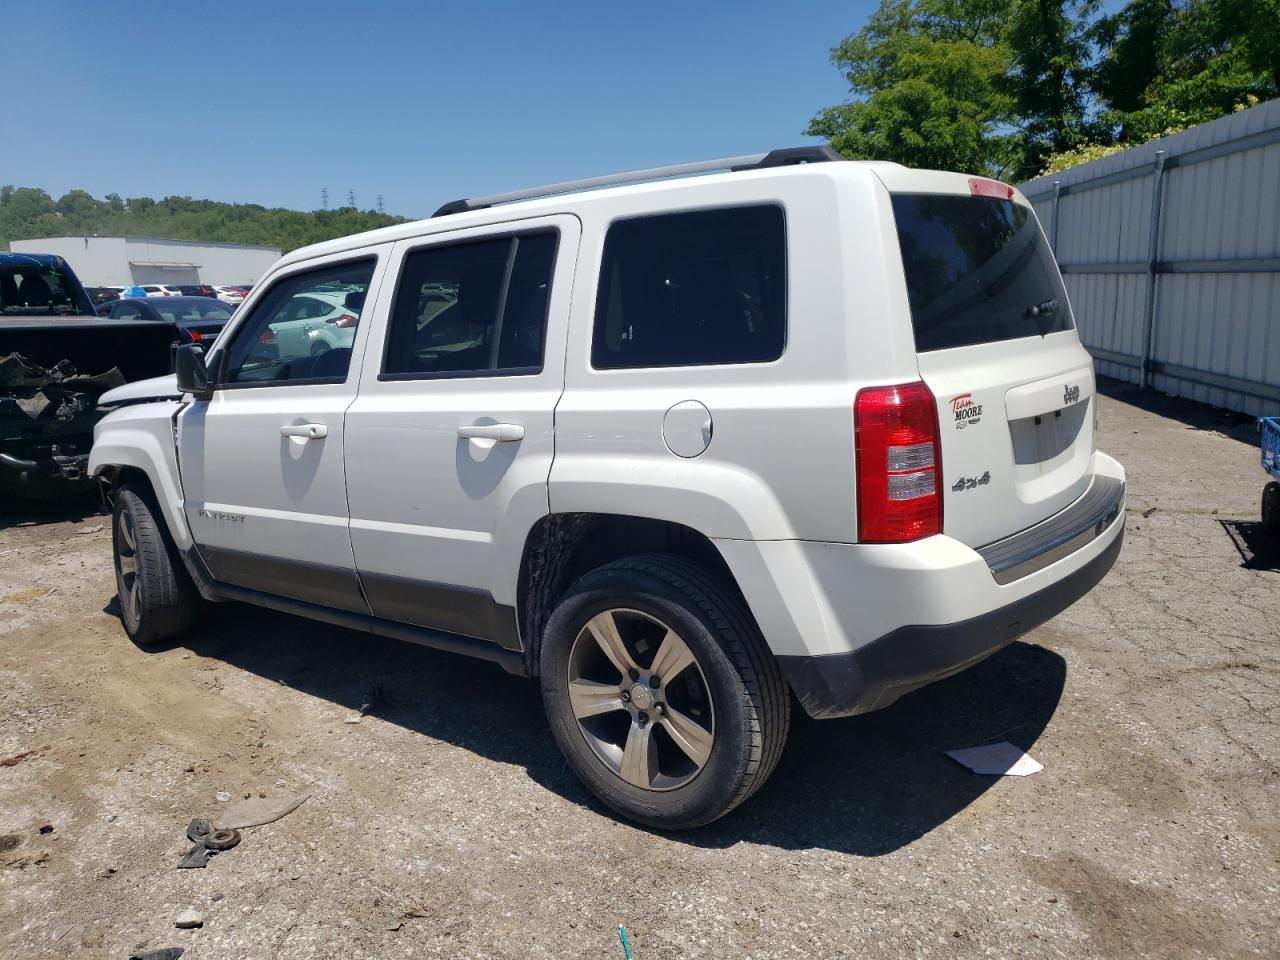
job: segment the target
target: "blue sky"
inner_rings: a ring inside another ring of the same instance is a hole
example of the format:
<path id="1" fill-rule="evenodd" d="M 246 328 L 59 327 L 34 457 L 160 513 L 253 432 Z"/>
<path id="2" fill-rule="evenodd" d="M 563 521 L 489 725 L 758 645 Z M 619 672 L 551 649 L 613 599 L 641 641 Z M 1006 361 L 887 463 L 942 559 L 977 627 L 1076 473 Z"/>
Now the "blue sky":
<path id="1" fill-rule="evenodd" d="M 874 2 L 737 2 L 385 3 L 75 3 L 46 0 L 27 14 L 46 27 L 6 41 L 0 73 L 7 99 L 0 121 L 0 182 L 44 188 L 56 197 L 72 188 L 131 196 L 180 195 L 314 210 L 326 185 L 334 207 L 353 189 L 358 207 L 372 208 L 381 192 L 387 211 L 421 217 L 446 200 L 599 173 L 817 142 L 800 134 L 814 111 L 845 99 L 846 85 L 827 57 L 830 48 L 863 23 Z"/>

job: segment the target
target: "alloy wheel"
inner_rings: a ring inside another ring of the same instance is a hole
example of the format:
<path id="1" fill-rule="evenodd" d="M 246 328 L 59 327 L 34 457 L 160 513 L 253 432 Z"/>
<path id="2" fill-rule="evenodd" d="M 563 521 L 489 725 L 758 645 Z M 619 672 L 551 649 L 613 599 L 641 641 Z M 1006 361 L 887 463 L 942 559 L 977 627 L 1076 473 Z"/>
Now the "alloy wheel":
<path id="1" fill-rule="evenodd" d="M 118 513 L 116 523 L 116 561 L 119 584 L 119 599 L 129 620 L 134 623 L 138 622 L 141 608 L 137 561 L 137 536 L 133 517 L 128 508 L 121 508 Z"/>
<path id="2" fill-rule="evenodd" d="M 617 607 L 594 615 L 583 627 L 573 643 L 568 662 L 568 690 L 570 706 L 581 734 L 600 762 L 627 783 L 645 790 L 664 791 L 678 788 L 692 781 L 708 763 L 714 741 L 715 719 L 710 689 L 692 648 L 673 630 L 652 615 Z"/>

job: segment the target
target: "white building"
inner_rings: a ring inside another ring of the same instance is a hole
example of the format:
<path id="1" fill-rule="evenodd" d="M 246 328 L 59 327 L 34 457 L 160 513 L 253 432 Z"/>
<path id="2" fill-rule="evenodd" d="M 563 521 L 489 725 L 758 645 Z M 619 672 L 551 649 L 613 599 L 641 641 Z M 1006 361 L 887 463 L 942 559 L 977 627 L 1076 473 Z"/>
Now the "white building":
<path id="1" fill-rule="evenodd" d="M 135 237 L 73 236 L 10 241 L 11 252 L 56 254 L 65 258 L 85 286 L 97 286 L 162 283 L 228 285 L 257 282 L 282 252 L 275 247 Z"/>

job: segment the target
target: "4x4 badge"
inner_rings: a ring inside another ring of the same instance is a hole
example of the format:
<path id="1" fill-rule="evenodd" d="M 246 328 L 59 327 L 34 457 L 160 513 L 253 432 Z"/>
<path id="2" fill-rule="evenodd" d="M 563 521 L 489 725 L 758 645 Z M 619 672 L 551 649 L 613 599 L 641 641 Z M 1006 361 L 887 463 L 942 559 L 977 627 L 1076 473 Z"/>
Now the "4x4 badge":
<path id="1" fill-rule="evenodd" d="M 959 492 L 974 489 L 979 486 L 989 484 L 991 479 L 989 471 L 985 471 L 981 477 L 961 477 L 953 484 L 951 488 L 953 492 Z"/>

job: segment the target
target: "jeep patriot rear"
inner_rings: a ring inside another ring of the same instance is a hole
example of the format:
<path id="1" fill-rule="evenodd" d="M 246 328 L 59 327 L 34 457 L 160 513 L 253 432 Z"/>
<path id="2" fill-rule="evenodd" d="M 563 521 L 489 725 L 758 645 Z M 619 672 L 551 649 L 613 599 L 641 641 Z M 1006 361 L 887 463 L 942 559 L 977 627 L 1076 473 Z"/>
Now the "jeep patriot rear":
<path id="1" fill-rule="evenodd" d="M 179 349 L 177 377 L 126 386 L 102 398 L 116 409 L 99 424 L 89 468 L 111 486 L 121 619 L 134 641 L 146 645 L 183 636 L 203 601 L 242 600 L 366 631 L 480 656 L 540 682 L 550 728 L 574 770 L 608 806 L 641 823 L 672 829 L 706 824 L 748 798 L 774 770 L 787 735 L 791 695 L 813 717 L 846 716 L 883 707 L 915 688 L 968 667 L 1074 602 L 1106 574 L 1122 545 L 1124 469 L 1095 446 L 1095 381 L 1051 253 L 1032 210 L 1018 190 L 995 181 L 871 162 L 843 162 L 827 148 L 800 148 L 449 203 L 430 219 L 307 247 L 284 256 L 260 282 L 206 356 L 199 345 Z M 319 299 L 340 307 L 311 324 L 340 324 L 351 333 L 335 339 L 300 322 L 299 301 Z"/>

